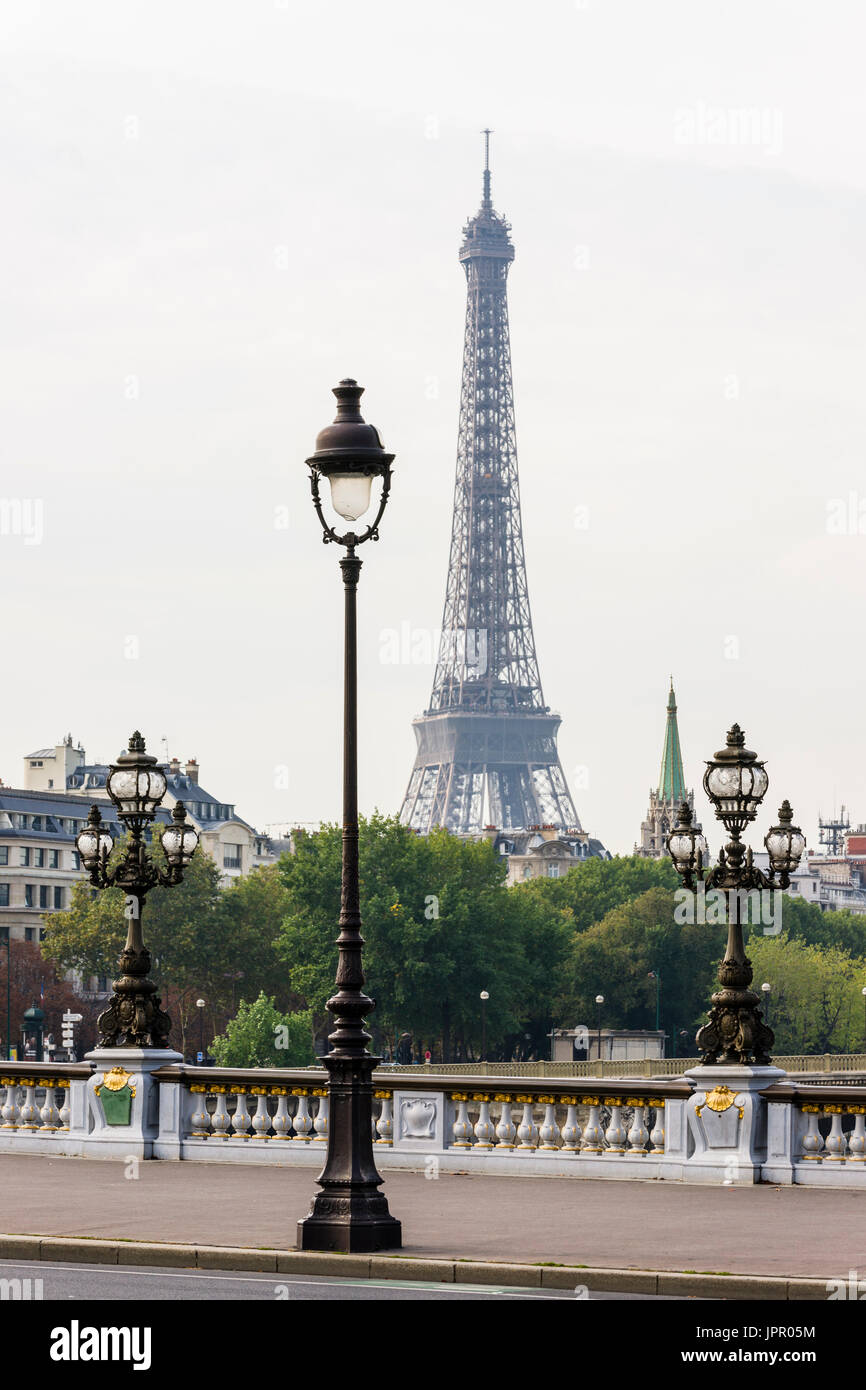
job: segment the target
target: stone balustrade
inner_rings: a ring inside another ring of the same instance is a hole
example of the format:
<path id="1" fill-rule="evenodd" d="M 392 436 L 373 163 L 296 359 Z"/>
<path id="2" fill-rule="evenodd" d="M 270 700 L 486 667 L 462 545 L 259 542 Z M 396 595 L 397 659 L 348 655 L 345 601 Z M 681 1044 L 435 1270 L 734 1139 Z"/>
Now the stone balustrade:
<path id="1" fill-rule="evenodd" d="M 422 1069 L 380 1069 L 374 1074 L 373 1135 L 379 1169 L 415 1168 L 436 1176 L 440 1171 L 710 1182 L 766 1182 L 866 1188 L 866 1087 L 852 1078 L 799 1080 L 772 1069 L 752 1075 L 698 1068 L 680 1077 L 624 1078 L 461 1076 Z M 323 1166 L 328 1130 L 327 1073 L 322 1069 L 241 1069 L 192 1067 L 153 1059 L 148 1074 L 134 1078 L 133 1097 L 140 1089 L 137 1141 L 113 1125 L 99 1087 L 111 1085 L 109 1064 L 125 1053 L 75 1064 L 0 1063 L 0 1152 L 35 1152 L 115 1157 L 137 1152 L 143 1158 Z"/>
<path id="2" fill-rule="evenodd" d="M 76 1087 L 85 1084 L 94 1070 L 90 1064 L 60 1064 L 5 1062 L 0 1062 L 0 1086 L 3 1092 L 0 1107 L 0 1148 L 14 1140 L 14 1151 L 24 1151 L 50 1144 L 57 1148 L 69 1134 L 72 1100 Z"/>
<path id="3" fill-rule="evenodd" d="M 824 1186 L 866 1187 L 866 1087 L 812 1084 L 806 1085 L 783 1081 L 762 1092 L 768 1109 L 768 1154 L 764 1169 L 764 1180 Z"/>

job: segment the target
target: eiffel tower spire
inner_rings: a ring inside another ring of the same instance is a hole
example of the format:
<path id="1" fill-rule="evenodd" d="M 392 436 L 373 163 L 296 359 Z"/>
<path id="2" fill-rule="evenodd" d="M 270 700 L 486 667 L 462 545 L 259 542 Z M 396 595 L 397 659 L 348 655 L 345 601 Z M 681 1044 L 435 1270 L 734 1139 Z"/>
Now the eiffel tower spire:
<path id="1" fill-rule="evenodd" d="M 490 188 L 489 130 L 485 130 L 485 162 L 481 208 L 465 225 L 459 257 L 468 281 L 453 520 L 441 639 L 429 707 L 414 723 L 418 749 L 400 820 L 423 833 L 440 824 L 457 833 L 471 833 L 490 823 L 504 830 L 549 825 L 583 835 L 556 751 L 556 735 L 561 721 L 544 702 L 532 628 L 522 534 L 506 287 L 508 269 L 515 256 L 508 223 L 493 207 Z"/>

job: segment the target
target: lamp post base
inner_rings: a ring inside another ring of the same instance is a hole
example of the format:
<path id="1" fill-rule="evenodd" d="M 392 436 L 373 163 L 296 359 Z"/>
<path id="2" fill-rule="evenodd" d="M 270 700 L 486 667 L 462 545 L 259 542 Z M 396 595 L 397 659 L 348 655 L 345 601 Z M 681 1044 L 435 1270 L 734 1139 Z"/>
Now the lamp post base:
<path id="1" fill-rule="evenodd" d="M 348 1196 L 327 1191 L 314 1198 L 309 1216 L 298 1222 L 298 1250 L 349 1253 L 371 1253 L 382 1250 L 400 1249 L 402 1245 L 402 1229 L 400 1221 L 390 1215 L 386 1198 L 381 1194 L 356 1193 Z"/>
<path id="2" fill-rule="evenodd" d="M 401 1222 L 390 1215 L 386 1196 L 378 1190 L 383 1182 L 375 1166 L 372 1138 L 372 1072 L 378 1060 L 366 1053 L 343 1055 L 333 1052 L 323 1059 L 329 1074 L 329 1124 L 327 1160 L 317 1184 L 323 1189 L 313 1200 L 309 1215 L 298 1223 L 298 1248 L 302 1250 L 367 1253 L 402 1247 Z"/>

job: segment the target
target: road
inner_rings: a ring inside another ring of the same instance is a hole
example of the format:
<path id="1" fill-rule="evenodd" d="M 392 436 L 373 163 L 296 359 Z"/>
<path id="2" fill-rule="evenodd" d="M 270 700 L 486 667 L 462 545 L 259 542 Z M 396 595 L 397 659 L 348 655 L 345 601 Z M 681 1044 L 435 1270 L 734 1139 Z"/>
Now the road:
<path id="1" fill-rule="evenodd" d="M 435 1182 L 416 1172 L 389 1169 L 384 1188 L 393 1214 L 403 1221 L 404 1254 L 435 1258 L 643 1269 L 688 1270 L 834 1279 L 853 1269 L 866 1270 L 866 1230 L 863 1219 L 864 1191 L 847 1189 L 699 1186 L 670 1182 L 444 1174 Z M 166 1161 L 142 1163 L 10 1154 L 2 1157 L 4 1201 L 0 1226 L 8 1234 L 67 1236 L 289 1250 L 296 1246 L 297 1220 L 308 1213 L 317 1173 L 311 1168 Z"/>
<path id="2" fill-rule="evenodd" d="M 323 1276 L 286 1277 L 218 1271 L 186 1271 L 32 1262 L 4 1262 L 0 1264 L 0 1300 L 18 1294 L 33 1301 L 127 1301 L 131 1302 L 226 1301 L 500 1301 L 506 1300 L 579 1301 L 677 1301 L 649 1295 L 598 1293 L 488 1286 L 450 1285 L 414 1282 L 341 1279 Z"/>

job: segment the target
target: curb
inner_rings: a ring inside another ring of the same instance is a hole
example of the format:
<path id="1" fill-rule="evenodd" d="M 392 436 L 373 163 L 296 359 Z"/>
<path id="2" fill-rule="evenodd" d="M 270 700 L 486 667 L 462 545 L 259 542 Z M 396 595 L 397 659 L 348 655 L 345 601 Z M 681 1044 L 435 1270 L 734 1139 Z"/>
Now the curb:
<path id="1" fill-rule="evenodd" d="M 827 1280 L 753 1275 L 725 1275 L 706 1273 L 436 1259 L 410 1256 L 346 1254 L 29 1235 L 0 1235 L 0 1259 L 130 1266 L 150 1266 L 285 1274 L 336 1275 L 353 1278 L 489 1285 L 665 1295 L 669 1297 L 732 1300 L 827 1301 Z"/>

